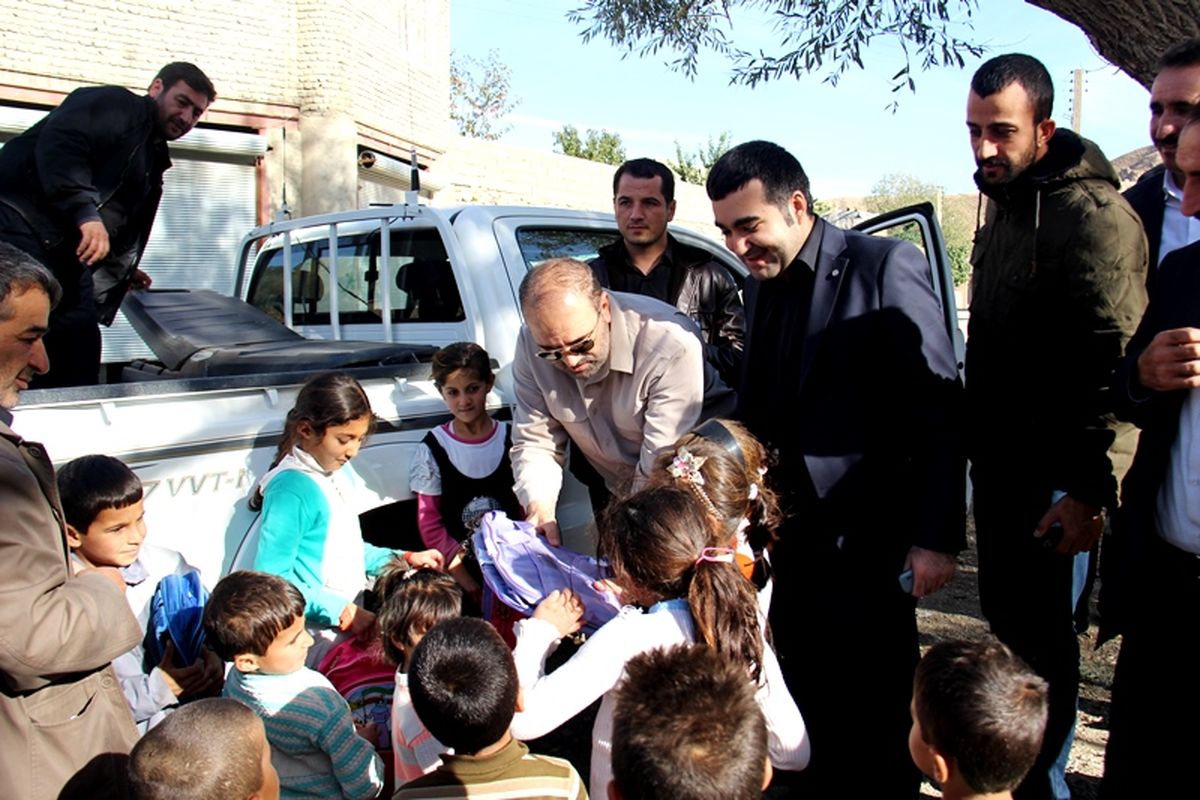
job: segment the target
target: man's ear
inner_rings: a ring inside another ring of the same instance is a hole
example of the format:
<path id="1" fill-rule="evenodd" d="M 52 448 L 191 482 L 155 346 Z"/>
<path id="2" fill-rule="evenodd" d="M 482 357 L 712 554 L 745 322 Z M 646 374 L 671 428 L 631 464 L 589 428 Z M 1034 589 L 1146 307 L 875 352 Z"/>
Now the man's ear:
<path id="1" fill-rule="evenodd" d="M 235 655 L 233 659 L 233 665 L 239 671 L 245 673 L 255 673 L 259 671 L 258 657 L 253 654 L 246 653 Z"/>
<path id="2" fill-rule="evenodd" d="M 81 535 L 77 528 L 67 523 L 66 528 L 66 537 L 68 545 L 71 549 L 75 549 L 81 547 L 83 543 Z"/>
<path id="3" fill-rule="evenodd" d="M 765 792 L 770 784 L 773 777 L 773 768 L 768 756 L 764 761 L 764 774 L 762 786 L 762 790 Z"/>
<path id="4" fill-rule="evenodd" d="M 1056 130 L 1056 122 L 1052 119 L 1046 119 L 1036 125 L 1036 145 L 1039 149 L 1047 146 L 1049 141 L 1053 136 Z"/>
<path id="5" fill-rule="evenodd" d="M 797 222 L 802 222 L 807 215 L 809 210 L 808 203 L 803 193 L 799 191 L 794 191 L 789 200 L 789 206 L 796 218 Z"/>
<path id="6" fill-rule="evenodd" d="M 156 98 L 162 91 L 164 87 L 162 79 L 157 76 L 152 82 L 147 91 L 147 94 L 152 98 Z"/>
<path id="7" fill-rule="evenodd" d="M 675 200 L 673 200 L 667 204 L 667 214 L 666 218 L 668 222 L 673 221 L 677 208 L 677 204 Z"/>

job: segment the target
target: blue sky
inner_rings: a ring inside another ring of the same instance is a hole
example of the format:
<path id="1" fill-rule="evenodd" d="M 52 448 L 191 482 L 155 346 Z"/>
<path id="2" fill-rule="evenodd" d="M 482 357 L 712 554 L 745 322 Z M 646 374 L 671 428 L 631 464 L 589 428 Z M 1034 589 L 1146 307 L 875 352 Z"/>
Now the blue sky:
<path id="1" fill-rule="evenodd" d="M 917 93 L 901 92 L 899 111 L 889 112 L 890 78 L 903 64 L 897 45 L 883 41 L 865 52 L 866 70 L 851 70 L 832 88 L 817 76 L 768 82 L 754 89 L 729 85 L 728 63 L 712 55 L 703 59 L 695 82 L 665 68 L 666 55 L 640 59 L 601 41 L 581 42 L 580 27 L 567 21 L 564 12 L 581 4 L 573 0 L 451 0 L 451 41 L 456 53 L 483 56 L 492 48 L 512 70 L 512 93 L 520 102 L 508 118 L 507 143 L 552 151 L 552 132 L 569 123 L 580 129 L 603 128 L 620 133 L 629 157 L 673 158 L 676 138 L 689 150 L 729 130 L 735 143 L 756 138 L 774 140 L 798 155 L 808 172 L 817 198 L 867 194 L 880 176 L 899 172 L 912 174 L 951 193 L 974 191 L 964 116 L 969 77 L 982 60 L 969 60 L 964 70 L 948 69 L 916 73 Z M 1072 70 L 1087 70 L 1081 130 L 1112 158 L 1148 143 L 1148 92 L 1096 54 L 1081 31 L 1051 14 L 1016 0 L 983 0 L 973 22 L 975 40 L 986 44 L 989 55 L 1021 50 L 1042 59 L 1056 84 L 1055 119 L 1070 126 Z M 771 46 L 771 30 L 747 21 L 734 29 L 735 44 Z"/>

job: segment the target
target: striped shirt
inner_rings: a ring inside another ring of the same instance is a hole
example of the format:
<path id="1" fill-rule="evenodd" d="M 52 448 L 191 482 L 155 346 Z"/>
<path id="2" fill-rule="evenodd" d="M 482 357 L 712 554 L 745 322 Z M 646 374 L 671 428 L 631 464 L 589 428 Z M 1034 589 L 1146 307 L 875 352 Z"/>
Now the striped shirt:
<path id="1" fill-rule="evenodd" d="M 267 675 L 230 671 L 223 694 L 249 706 L 263 719 L 274 765 L 280 776 L 281 798 L 344 798 L 348 800 L 371 800 L 383 789 L 383 764 L 371 743 L 356 734 L 347 702 L 324 676 L 308 668 L 302 669 L 286 675 Z"/>
<path id="2" fill-rule="evenodd" d="M 527 746 L 514 737 L 498 751 L 483 757 L 448 754 L 443 755 L 444 763 L 438 769 L 399 788 L 392 800 L 430 800 L 445 798 L 468 798 L 472 800 L 532 800 L 545 799 L 587 800 L 588 795 L 578 774 L 570 763 L 561 759 L 530 754 Z"/>

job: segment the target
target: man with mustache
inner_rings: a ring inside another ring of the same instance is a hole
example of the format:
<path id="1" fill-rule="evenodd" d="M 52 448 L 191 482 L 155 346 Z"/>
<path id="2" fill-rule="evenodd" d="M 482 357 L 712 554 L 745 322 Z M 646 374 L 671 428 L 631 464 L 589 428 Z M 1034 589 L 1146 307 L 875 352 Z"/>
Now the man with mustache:
<path id="1" fill-rule="evenodd" d="M 612 494 L 619 495 L 644 483 L 658 454 L 695 425 L 703 412 L 716 416 L 732 404 L 732 394 L 704 361 L 703 348 L 694 322 L 676 309 L 650 297 L 603 290 L 586 263 L 570 259 L 554 259 L 531 270 L 520 283 L 519 299 L 525 320 L 519 334 L 512 367 L 516 400 L 511 455 L 517 497 L 528 517 L 555 546 L 561 542 L 555 514 L 569 439 L 575 454 L 586 458 Z"/>
<path id="2" fill-rule="evenodd" d="M 0 240 L 17 246 L 49 268 L 63 287 L 63 299 L 52 313 L 45 343 L 53 369 L 36 383 L 39 388 L 95 384 L 99 378 L 101 338 L 97 323 L 110 325 L 128 288 L 148 288 L 152 279 L 137 267 L 148 240 L 162 193 L 163 174 L 171 165 L 167 143 L 188 133 L 216 96 L 211 81 L 193 64 L 178 62 L 163 66 L 142 97 L 118 85 L 75 89 L 56 109 L 0 149 Z"/>
<path id="3" fill-rule="evenodd" d="M 1010 53 L 985 62 L 972 78 L 966 117 L 980 191 L 989 199 L 986 223 L 976 232 L 966 363 L 968 453 L 972 462 L 981 608 L 995 634 L 1050 683 L 1049 718 L 1041 754 L 1014 798 L 1068 798 L 1064 769 L 1073 735 L 1079 675 L 1078 644 L 1073 622 L 1074 599 L 1081 593 L 1089 552 L 1101 534 L 1105 509 L 1114 508 L 1119 476 L 1108 451 L 1133 435 L 1130 425 L 1115 423 L 1106 386 L 1145 308 L 1146 242 L 1139 219 L 1121 196 L 1113 167 L 1094 144 L 1056 126 L 1051 117 L 1053 86 L 1044 66 L 1031 56 Z"/>
<path id="4" fill-rule="evenodd" d="M 1150 101 L 1150 132 L 1152 141 L 1163 163 L 1146 173 L 1135 186 L 1125 192 L 1126 198 L 1142 220 L 1149 245 L 1148 287 L 1152 287 L 1157 267 L 1170 252 L 1200 239 L 1200 221 L 1181 212 L 1184 175 L 1178 164 L 1176 154 L 1180 134 L 1189 114 L 1200 104 L 1200 39 L 1188 39 L 1173 45 L 1160 57 L 1157 74 L 1151 88 Z"/>

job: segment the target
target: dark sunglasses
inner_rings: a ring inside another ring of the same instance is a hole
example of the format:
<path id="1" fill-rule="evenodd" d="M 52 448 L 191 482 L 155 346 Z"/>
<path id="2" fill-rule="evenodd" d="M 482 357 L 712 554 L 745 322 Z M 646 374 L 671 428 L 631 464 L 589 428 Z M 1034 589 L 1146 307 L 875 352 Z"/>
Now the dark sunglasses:
<path id="1" fill-rule="evenodd" d="M 592 330 L 587 337 L 576 343 L 563 347 L 540 351 L 536 353 L 537 357 L 552 362 L 559 361 L 569 355 L 583 355 L 589 353 L 595 346 L 594 335 L 599 326 L 602 316 L 598 313 L 596 322 Z"/>

